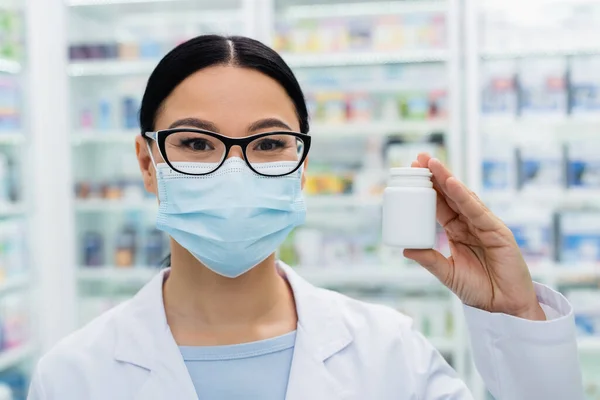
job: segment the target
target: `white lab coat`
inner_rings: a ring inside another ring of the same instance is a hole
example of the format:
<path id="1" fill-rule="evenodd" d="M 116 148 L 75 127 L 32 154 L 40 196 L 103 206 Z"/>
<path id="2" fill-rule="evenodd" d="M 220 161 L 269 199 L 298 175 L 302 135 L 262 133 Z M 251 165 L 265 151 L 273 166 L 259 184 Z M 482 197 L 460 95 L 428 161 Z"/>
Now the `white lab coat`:
<path id="1" fill-rule="evenodd" d="M 333 292 L 314 287 L 285 265 L 279 265 L 291 284 L 295 298 L 298 316 L 297 337 L 286 396 L 287 400 L 450 400 L 473 399 L 464 384 L 436 350 L 423 336 L 412 329 L 410 319 L 389 308 L 363 303 Z M 192 400 L 198 398 L 177 345 L 167 324 L 163 303 L 162 286 L 166 269 L 150 282 L 132 299 L 105 314 L 65 339 L 40 360 L 34 376 L 29 395 L 29 400 Z M 541 285 L 536 285 L 539 300 L 563 316 L 547 322 L 532 322 L 500 314 L 492 314 L 467 307 L 465 311 L 476 363 L 489 389 L 500 400 L 581 400 L 583 395 L 571 307 L 561 295 Z"/>

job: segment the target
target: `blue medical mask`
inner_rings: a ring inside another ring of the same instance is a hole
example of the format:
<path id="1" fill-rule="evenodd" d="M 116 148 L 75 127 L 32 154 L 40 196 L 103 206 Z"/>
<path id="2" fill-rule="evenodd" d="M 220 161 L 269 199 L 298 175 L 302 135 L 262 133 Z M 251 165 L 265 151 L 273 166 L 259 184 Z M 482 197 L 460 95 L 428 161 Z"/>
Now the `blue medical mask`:
<path id="1" fill-rule="evenodd" d="M 241 158 L 231 157 L 216 171 L 208 175 L 196 176 L 182 174 L 173 170 L 165 162 L 157 165 L 158 196 L 160 201 L 157 228 L 168 234 L 202 263 L 217 274 L 232 278 L 240 276 L 267 258 L 280 246 L 292 229 L 305 222 L 306 209 L 301 190 L 301 169 L 290 175 L 279 177 L 267 177 L 255 174 Z M 199 171 L 211 169 L 215 166 L 204 163 L 176 163 L 176 168 L 182 171 Z M 289 170 L 288 163 L 278 162 L 252 166 L 259 171 L 264 168 L 272 173 L 279 168 L 284 172 Z"/>

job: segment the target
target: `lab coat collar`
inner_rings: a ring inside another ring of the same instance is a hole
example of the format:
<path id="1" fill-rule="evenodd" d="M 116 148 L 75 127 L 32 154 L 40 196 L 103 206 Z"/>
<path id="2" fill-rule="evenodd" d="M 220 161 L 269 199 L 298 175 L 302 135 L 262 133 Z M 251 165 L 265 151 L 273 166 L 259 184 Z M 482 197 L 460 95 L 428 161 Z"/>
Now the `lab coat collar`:
<path id="1" fill-rule="evenodd" d="M 149 370 L 151 376 L 138 395 L 139 399 L 159 399 L 162 393 L 177 394 L 176 399 L 196 399 L 196 393 L 185 364 L 167 323 L 162 292 L 163 283 L 170 270 L 165 269 L 149 282 L 123 309 L 116 318 L 116 344 L 114 356 L 117 361 L 131 364 Z M 344 322 L 335 299 L 331 294 L 313 286 L 302 278 L 290 267 L 282 263 L 278 263 L 279 270 L 287 279 L 293 291 L 298 317 L 297 335 L 286 400 L 323 399 L 341 399 L 347 397 L 342 386 L 338 384 L 326 369 L 325 360 L 343 349 L 352 342 L 352 336 Z"/>

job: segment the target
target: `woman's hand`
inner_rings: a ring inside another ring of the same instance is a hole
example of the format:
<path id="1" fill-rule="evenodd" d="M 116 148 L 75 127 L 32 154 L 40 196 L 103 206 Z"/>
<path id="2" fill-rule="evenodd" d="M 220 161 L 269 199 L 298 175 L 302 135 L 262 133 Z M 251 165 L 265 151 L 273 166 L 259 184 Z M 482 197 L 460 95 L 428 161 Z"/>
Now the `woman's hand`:
<path id="1" fill-rule="evenodd" d="M 435 250 L 405 250 L 404 255 L 420 264 L 427 269 L 459 297 L 464 304 L 491 312 L 507 314 L 531 320 L 546 320 L 545 314 L 538 303 L 530 274 L 512 233 L 507 226 L 486 207 L 473 192 L 452 175 L 442 163 L 426 154 L 420 154 L 417 161 L 413 162 L 412 167 L 429 168 L 433 175 L 432 179 L 437 195 L 437 221 L 444 228 L 449 240 L 451 255 L 448 259 Z"/>

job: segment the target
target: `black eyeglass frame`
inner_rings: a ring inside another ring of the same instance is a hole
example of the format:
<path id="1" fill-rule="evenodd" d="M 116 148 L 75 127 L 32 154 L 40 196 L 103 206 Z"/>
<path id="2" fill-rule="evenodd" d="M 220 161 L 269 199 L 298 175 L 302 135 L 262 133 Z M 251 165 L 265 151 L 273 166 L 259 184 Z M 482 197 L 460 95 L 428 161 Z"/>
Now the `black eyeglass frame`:
<path id="1" fill-rule="evenodd" d="M 170 168 L 178 172 L 186 175 L 197 176 L 209 175 L 217 171 L 225 162 L 231 148 L 238 145 L 242 150 L 243 157 L 245 162 L 251 170 L 259 175 L 267 177 L 280 177 L 292 174 L 298 170 L 305 161 L 311 146 L 311 137 L 309 134 L 290 131 L 274 131 L 261 133 L 241 138 L 233 138 L 210 131 L 193 128 L 175 128 L 142 133 L 143 137 L 150 140 L 154 140 L 157 144 L 161 155 L 164 161 L 168 164 Z M 225 146 L 225 153 L 219 165 L 212 171 L 205 173 L 192 173 L 181 171 L 173 166 L 166 155 L 166 140 L 169 135 L 180 132 L 189 132 L 201 134 L 213 137 L 220 140 Z M 261 173 L 253 168 L 246 155 L 247 146 L 252 142 L 262 137 L 270 136 L 273 135 L 284 135 L 293 136 L 302 140 L 304 146 L 302 156 L 299 161 L 297 166 L 291 171 L 283 174 L 275 175 L 268 175 Z"/>

